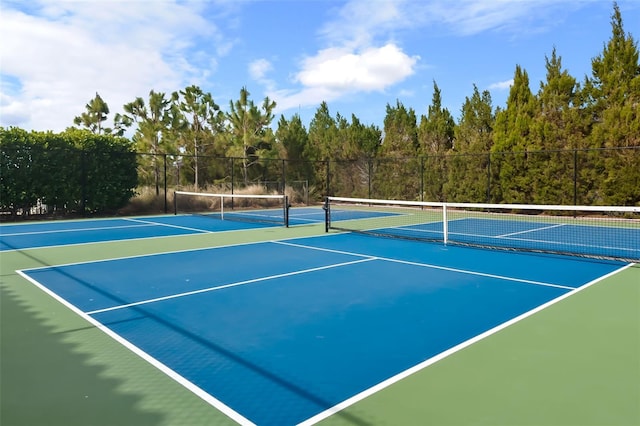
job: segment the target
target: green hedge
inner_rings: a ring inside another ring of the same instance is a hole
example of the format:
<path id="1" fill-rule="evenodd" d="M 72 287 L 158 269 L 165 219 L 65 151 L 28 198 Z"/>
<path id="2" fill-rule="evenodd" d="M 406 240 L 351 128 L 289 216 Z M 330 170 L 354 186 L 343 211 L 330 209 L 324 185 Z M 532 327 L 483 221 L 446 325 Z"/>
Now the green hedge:
<path id="1" fill-rule="evenodd" d="M 42 207 L 47 214 L 78 214 L 111 213 L 124 206 L 133 195 L 137 184 L 137 159 L 131 143 L 128 139 L 71 129 L 61 133 L 28 132 L 18 128 L 0 129 L 0 209 L 13 215 L 28 216 L 35 207 Z"/>

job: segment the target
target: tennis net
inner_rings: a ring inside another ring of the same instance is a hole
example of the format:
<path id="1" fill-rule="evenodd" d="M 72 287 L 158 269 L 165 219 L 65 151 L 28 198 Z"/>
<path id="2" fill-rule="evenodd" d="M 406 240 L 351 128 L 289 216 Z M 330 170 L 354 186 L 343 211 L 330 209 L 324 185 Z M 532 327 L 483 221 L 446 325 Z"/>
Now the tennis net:
<path id="1" fill-rule="evenodd" d="M 174 214 L 180 214 L 185 213 L 202 215 L 223 220 L 230 220 L 279 224 L 288 227 L 289 223 L 289 204 L 287 195 L 247 194 L 226 194 L 174 191 Z"/>
<path id="2" fill-rule="evenodd" d="M 334 230 L 357 232 L 391 237 L 442 242 L 449 244 L 501 249 L 563 254 L 594 258 L 619 260 L 636 263 L 640 262 L 640 207 L 573 206 L 543 205 L 417 202 L 337 197 L 326 197 L 325 207 L 327 232 Z"/>

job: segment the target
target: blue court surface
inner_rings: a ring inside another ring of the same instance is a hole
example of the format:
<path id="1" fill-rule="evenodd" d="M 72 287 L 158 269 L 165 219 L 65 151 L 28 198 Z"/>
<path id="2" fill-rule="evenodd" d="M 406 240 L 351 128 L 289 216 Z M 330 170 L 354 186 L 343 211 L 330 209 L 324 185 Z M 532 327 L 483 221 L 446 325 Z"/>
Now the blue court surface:
<path id="1" fill-rule="evenodd" d="M 92 243 L 158 237 L 166 237 L 228 231 L 232 231 L 281 226 L 275 223 L 237 220 L 238 218 L 230 220 L 220 220 L 218 215 L 168 215 L 164 216 L 156 216 L 129 218 L 97 219 L 88 219 L 72 221 L 46 222 L 34 222 L 26 224 L 0 225 L 0 251 Z M 324 223 L 325 218 L 324 210 L 320 207 L 291 208 L 290 226 Z M 251 215 L 269 217 L 276 212 L 281 213 L 280 209 L 255 211 Z M 369 212 L 360 212 L 358 218 L 379 217 L 385 213 Z"/>
<path id="2" fill-rule="evenodd" d="M 174 215 L 143 218 L 92 219 L 73 221 L 49 222 L 0 226 L 0 251 L 32 248 L 126 240 L 155 237 L 165 237 L 247 229 L 259 227 L 274 226 L 266 224 L 215 220 L 201 216 L 172 216 Z"/>
<path id="3" fill-rule="evenodd" d="M 322 236 L 211 248 L 25 270 L 19 272 L 164 371 L 241 424 L 277 425 L 310 424 L 329 414 L 334 406 L 367 393 L 374 386 L 391 382 L 410 369 L 424 367 L 446 351 L 462 348 L 470 341 L 569 293 L 626 265 L 618 262 L 591 262 L 569 257 L 492 251 L 349 234 L 330 234 Z"/>

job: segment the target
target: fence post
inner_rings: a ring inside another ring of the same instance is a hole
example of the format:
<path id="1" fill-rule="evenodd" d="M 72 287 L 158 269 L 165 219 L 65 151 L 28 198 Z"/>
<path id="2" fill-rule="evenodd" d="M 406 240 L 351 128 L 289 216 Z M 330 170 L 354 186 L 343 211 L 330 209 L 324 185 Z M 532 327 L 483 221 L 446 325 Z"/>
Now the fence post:
<path id="1" fill-rule="evenodd" d="M 373 164 L 373 160 L 372 158 L 368 158 L 368 198 L 372 199 L 372 182 Z"/>
<path id="2" fill-rule="evenodd" d="M 487 188 L 486 195 L 487 193 L 487 198 L 486 202 L 489 203 L 491 202 L 491 153 L 487 153 Z"/>
<path id="3" fill-rule="evenodd" d="M 86 209 L 87 187 L 87 173 L 86 156 L 86 152 L 84 148 L 82 148 L 81 153 L 81 204 L 82 216 L 86 216 Z"/>
<path id="4" fill-rule="evenodd" d="M 168 211 L 168 207 L 167 202 L 168 204 L 167 195 L 167 154 L 163 152 L 163 169 L 164 167 L 163 173 L 164 185 L 163 183 L 164 193 L 164 213 L 166 214 Z"/>
<path id="5" fill-rule="evenodd" d="M 331 195 L 330 188 L 330 162 L 327 158 L 327 160 L 325 160 L 326 168 L 326 195 L 329 196 Z"/>
<path id="6" fill-rule="evenodd" d="M 577 205 L 577 163 L 577 149 L 573 149 L 573 163 L 574 168 L 573 179 L 574 205 Z"/>
<path id="7" fill-rule="evenodd" d="M 420 202 L 424 201 L 424 164 L 425 160 L 423 156 L 420 159 Z"/>
<path id="8" fill-rule="evenodd" d="M 233 157 L 231 157 L 231 186 L 230 190 L 232 195 L 234 192 L 234 167 L 235 169 L 234 162 L 235 158 Z"/>
<path id="9" fill-rule="evenodd" d="M 282 193 L 283 195 L 286 194 L 286 160 L 284 159 L 282 159 Z"/>

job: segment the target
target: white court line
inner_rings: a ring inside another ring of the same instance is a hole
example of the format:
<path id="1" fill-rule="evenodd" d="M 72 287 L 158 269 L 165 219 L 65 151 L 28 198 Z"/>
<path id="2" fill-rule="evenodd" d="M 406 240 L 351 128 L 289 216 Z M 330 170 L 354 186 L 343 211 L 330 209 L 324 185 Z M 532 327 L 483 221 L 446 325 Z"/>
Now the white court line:
<path id="1" fill-rule="evenodd" d="M 548 302 L 518 316 L 482 333 L 453 347 L 406 370 L 357 394 L 350 398 L 298 424 L 297 426 L 311 426 L 380 391 L 410 376 L 443 359 L 448 357 L 461 350 L 502 330 L 577 293 L 607 278 L 612 276 L 633 265 L 629 264 L 610 273 L 596 279 L 584 285 L 562 295 Z"/>
<path id="2" fill-rule="evenodd" d="M 364 259 L 312 268 L 290 272 L 263 277 L 217 286 L 210 287 L 202 289 L 165 296 L 117 306 L 86 312 L 87 315 L 91 315 L 111 311 L 158 302 L 208 292 L 216 291 L 228 288 L 255 283 L 270 280 L 308 273 L 323 270 L 335 268 L 370 261 L 378 259 L 374 257 L 370 257 Z"/>
<path id="3" fill-rule="evenodd" d="M 325 211 L 319 208 L 315 211 L 303 212 L 296 211 L 295 209 L 290 211 L 290 217 L 295 217 L 297 218 L 303 216 L 322 216 L 323 219 L 325 215 Z"/>
<path id="4" fill-rule="evenodd" d="M 214 231 L 203 230 L 201 229 L 188 227 L 157 222 L 152 221 L 148 221 L 139 219 L 128 218 L 124 220 L 129 220 L 129 221 L 153 225 L 164 227 L 175 228 L 185 230 L 193 231 L 201 233 L 211 233 Z"/>
<path id="5" fill-rule="evenodd" d="M 532 229 L 515 232 L 499 235 L 494 238 L 502 238 L 510 236 L 523 234 L 533 232 L 545 230 L 564 226 L 567 224 L 556 224 L 548 226 Z"/>
<path id="6" fill-rule="evenodd" d="M 253 425 L 253 423 L 211 395 L 183 377 L 127 340 L 118 335 L 86 313 L 80 310 L 38 282 L 19 270 L 20 275 L 85 319 L 134 353 L 142 358 L 190 391 L 237 422 L 242 425 Z M 305 421 L 300 425 L 312 425 L 367 397 L 420 370 L 456 352 L 464 347 L 484 338 L 511 324 L 548 306 L 622 270 L 631 265 L 627 266 L 611 273 L 566 294 L 521 316 L 465 342 L 415 366 L 373 387 L 368 389 Z M 153 256 L 174 253 L 214 249 L 228 247 L 268 243 L 268 241 L 233 244 L 214 247 L 187 249 L 164 253 L 159 253 L 131 256 L 127 258 Z M 378 258 L 370 256 L 359 261 L 377 260 Z M 314 237 L 296 237 L 286 240 L 290 241 Z M 107 261 L 115 259 L 81 262 L 77 263 L 87 263 Z M 51 268 L 51 266 L 28 269 L 33 270 Z M 366 256 L 359 254 L 344 252 L 343 253 L 358 256 Z M 303 247 L 320 250 L 324 249 L 299 245 Z M 284 240 L 276 243 L 285 244 Z M 325 236 L 315 236 L 321 238 Z M 337 250 L 327 250 L 337 252 Z"/>
<path id="7" fill-rule="evenodd" d="M 21 270 L 15 271 L 25 279 L 33 284 L 94 326 L 144 360 L 197 396 L 242 426 L 255 426 L 255 424 L 207 392 L 172 369 L 115 332 L 78 308 L 25 273 Z"/>
<path id="8" fill-rule="evenodd" d="M 36 235 L 45 234 L 63 233 L 72 232 L 84 232 L 96 230 L 104 230 L 119 229 L 132 228 L 152 226 L 151 222 L 146 224 L 130 225 L 115 226 L 97 227 L 86 228 L 64 229 L 41 231 L 22 232 L 16 233 L 4 234 L 0 234 L 1 237 L 12 236 Z M 127 220 L 126 218 L 121 220 Z"/>
<path id="9" fill-rule="evenodd" d="M 25 251 L 58 248 L 74 247 L 77 246 L 103 244 L 108 244 L 133 241 L 142 241 L 152 239 L 179 238 L 192 237 L 195 235 L 180 234 L 178 235 L 171 235 L 151 236 L 127 238 L 99 241 L 91 241 L 79 243 L 50 245 L 21 248 L 5 250 L 1 250 L 0 253 L 6 253 L 18 251 Z M 255 228 L 225 230 L 219 231 L 210 231 L 194 228 L 194 230 L 199 231 L 197 235 L 249 232 L 255 231 Z M 157 254 L 170 253 L 185 251 L 206 249 L 204 248 L 197 248 L 195 249 L 191 249 L 149 254 L 134 256 L 130 256 L 98 260 L 96 261 L 105 261 L 133 257 L 145 256 Z M 87 262 L 79 262 L 82 263 L 89 263 L 94 261 L 89 261 Z M 159 225 L 156 222 L 151 222 L 155 225 Z M 250 243 L 241 243 L 244 244 L 252 244 Z"/>
<path id="10" fill-rule="evenodd" d="M 505 240 L 510 240 L 518 242 L 528 242 L 546 244 L 551 245 L 555 245 L 577 247 L 596 249 L 614 250 L 625 251 L 636 252 L 639 250 L 637 248 L 629 247 L 621 247 L 601 245 L 591 244 L 586 244 L 570 242 L 554 241 L 544 240 L 525 238 L 516 238 L 504 237 Z M 498 238 L 496 237 L 488 237 L 491 238 Z"/>
<path id="11" fill-rule="evenodd" d="M 107 262 L 131 259 L 157 256 L 168 255 L 192 252 L 214 250 L 225 248 L 242 246 L 255 245 L 270 243 L 269 239 L 264 241 L 259 241 L 245 242 L 212 246 L 199 247 L 176 250 L 165 251 L 154 253 L 137 254 L 125 256 L 72 262 L 62 264 L 48 265 L 22 269 L 25 271 L 35 271 L 45 269 L 49 269 L 86 264 Z M 116 243 L 122 241 L 148 240 L 150 237 L 143 237 L 134 239 L 122 240 L 113 240 L 107 241 L 55 246 L 39 247 L 37 248 L 64 247 L 92 244 Z M 253 229 L 243 229 L 239 230 L 220 231 L 215 234 L 222 233 L 255 231 Z M 170 235 L 172 236 L 152 237 L 151 238 L 176 238 L 185 237 L 185 235 Z M 308 237 L 295 237 L 293 239 L 310 238 Z M 187 235 L 187 237 L 193 237 L 193 235 Z M 202 236 L 207 234 L 196 234 Z M 18 249 L 21 251 L 27 249 Z"/>
<path id="12" fill-rule="evenodd" d="M 458 232 L 449 232 L 448 236 L 457 236 L 477 238 L 483 238 L 488 240 L 492 239 L 496 240 L 498 239 L 519 242 L 537 243 L 552 246 L 560 246 L 575 247 L 587 249 L 617 250 L 623 252 L 629 252 L 633 253 L 638 251 L 638 249 L 631 247 L 621 247 L 580 243 L 565 241 L 558 241 L 527 238 L 512 238 L 506 235 L 514 235 L 518 233 L 506 234 L 502 236 L 496 236 Z M 426 230 L 409 226 L 404 226 L 396 228 L 397 230 L 408 229 L 413 232 L 418 232 L 436 234 L 442 234 L 442 231 Z M 449 239 L 449 242 L 454 244 L 458 241 Z M 558 226 L 573 226 L 571 225 L 564 224 L 562 225 L 555 225 Z M 388 227 L 378 228 L 376 229 L 388 229 Z M 569 254 L 574 252 L 564 250 Z M 523 232 L 530 232 L 535 230 L 533 230 Z M 585 253 L 590 255 L 590 252 Z M 496 247 L 503 247 L 499 245 Z M 576 252 L 579 254 L 583 252 Z M 541 228 L 535 229 L 540 230 Z"/>
<path id="13" fill-rule="evenodd" d="M 437 265 L 387 258 L 383 257 L 375 257 L 375 259 L 390 262 L 435 269 L 458 273 L 485 277 L 502 280 L 549 287 L 559 288 L 569 290 L 573 290 L 576 288 L 562 285 L 537 281 L 504 276 L 480 272 L 454 268 Z M 281 241 L 272 241 L 273 243 L 309 249 L 350 255 L 368 258 L 372 257 L 371 255 L 323 248 L 292 243 Z"/>
<path id="14" fill-rule="evenodd" d="M 442 220 L 435 220 L 433 221 L 425 222 L 413 224 L 394 226 L 384 226 L 376 228 L 367 229 L 365 232 L 380 230 L 388 229 L 407 230 L 417 232 L 437 234 L 443 234 L 443 230 L 436 230 L 424 229 L 420 226 L 439 224 L 443 224 Z M 461 218 L 459 219 L 454 219 L 448 220 L 447 224 L 458 221 L 464 221 L 469 219 L 467 218 Z M 450 235 L 455 233 L 449 232 L 449 236 Z M 358 220 L 357 218 L 352 220 Z M 340 229 L 339 225 L 337 229 Z M 379 219 L 377 218 L 371 218 L 374 219 Z"/>
<path id="15" fill-rule="evenodd" d="M 305 218 L 298 216 L 290 216 L 290 221 L 292 220 L 297 221 L 301 221 L 308 222 L 316 224 L 324 223 L 322 219 L 315 219 Z"/>

